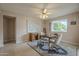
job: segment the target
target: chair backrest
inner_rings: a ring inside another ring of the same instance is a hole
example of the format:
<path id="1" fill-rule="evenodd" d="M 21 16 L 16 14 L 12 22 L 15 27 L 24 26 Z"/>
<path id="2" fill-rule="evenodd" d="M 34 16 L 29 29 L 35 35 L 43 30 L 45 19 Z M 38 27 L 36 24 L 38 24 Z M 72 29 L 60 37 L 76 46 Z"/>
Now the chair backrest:
<path id="1" fill-rule="evenodd" d="M 43 33 L 42 31 L 40 35 L 45 35 L 44 31 Z"/>
<path id="2" fill-rule="evenodd" d="M 58 38 L 55 43 L 58 44 L 59 44 L 62 38 L 62 34 L 58 34 Z"/>

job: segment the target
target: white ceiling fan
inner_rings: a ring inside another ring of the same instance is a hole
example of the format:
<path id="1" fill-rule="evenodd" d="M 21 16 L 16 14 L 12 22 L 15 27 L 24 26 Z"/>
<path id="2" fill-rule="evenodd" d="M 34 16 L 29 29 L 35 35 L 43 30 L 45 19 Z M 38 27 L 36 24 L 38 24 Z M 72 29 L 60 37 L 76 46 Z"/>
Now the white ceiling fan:
<path id="1" fill-rule="evenodd" d="M 47 19 L 49 14 L 52 14 L 50 13 L 49 13 L 47 9 L 43 9 L 43 10 L 40 14 L 40 18 L 45 19 Z"/>
<path id="2" fill-rule="evenodd" d="M 50 8 L 50 4 L 46 3 L 47 4 L 42 4 L 42 7 L 40 8 L 33 8 L 35 9 L 35 13 L 39 15 L 37 16 L 44 20 L 49 19 L 47 18 L 51 18 L 48 16 L 53 15 L 53 11 L 55 10 L 55 11 L 59 9 L 63 8 L 65 7 L 58 7 L 60 6 L 54 7 L 51 6 Z"/>

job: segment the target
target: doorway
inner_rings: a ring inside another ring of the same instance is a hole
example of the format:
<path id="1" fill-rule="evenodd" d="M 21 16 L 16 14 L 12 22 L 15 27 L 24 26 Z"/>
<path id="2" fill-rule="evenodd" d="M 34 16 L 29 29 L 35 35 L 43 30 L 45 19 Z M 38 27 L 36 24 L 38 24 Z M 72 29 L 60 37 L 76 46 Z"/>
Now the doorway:
<path id="1" fill-rule="evenodd" d="M 4 44 L 8 43 L 12 43 L 16 42 L 16 39 L 15 32 L 16 34 L 15 30 L 16 26 L 15 28 L 16 24 L 15 25 L 16 20 L 16 17 L 9 16 L 5 15 L 3 15 L 3 36 Z"/>

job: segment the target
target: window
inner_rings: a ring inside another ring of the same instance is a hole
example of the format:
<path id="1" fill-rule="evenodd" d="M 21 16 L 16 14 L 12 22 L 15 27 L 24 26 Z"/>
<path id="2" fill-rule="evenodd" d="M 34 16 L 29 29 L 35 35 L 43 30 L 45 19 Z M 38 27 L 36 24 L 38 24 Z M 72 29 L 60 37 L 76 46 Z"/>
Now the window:
<path id="1" fill-rule="evenodd" d="M 51 26 L 51 31 L 56 32 L 67 32 L 67 20 L 65 18 L 64 20 L 60 20 L 52 21 Z"/>
<path id="2" fill-rule="evenodd" d="M 40 27 L 41 21 L 33 18 L 29 18 L 28 23 L 28 32 L 33 33 L 40 32 L 40 31 L 41 25 Z"/>

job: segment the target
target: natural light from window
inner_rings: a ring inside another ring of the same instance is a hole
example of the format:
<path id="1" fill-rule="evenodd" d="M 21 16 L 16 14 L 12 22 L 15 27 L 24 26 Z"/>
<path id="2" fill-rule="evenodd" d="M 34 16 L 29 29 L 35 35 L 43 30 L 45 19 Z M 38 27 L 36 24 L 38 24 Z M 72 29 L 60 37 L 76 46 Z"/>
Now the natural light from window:
<path id="1" fill-rule="evenodd" d="M 51 26 L 51 31 L 54 32 L 67 32 L 67 19 L 62 19 L 64 20 L 56 20 L 52 21 Z"/>

